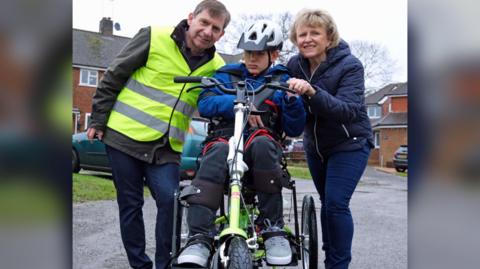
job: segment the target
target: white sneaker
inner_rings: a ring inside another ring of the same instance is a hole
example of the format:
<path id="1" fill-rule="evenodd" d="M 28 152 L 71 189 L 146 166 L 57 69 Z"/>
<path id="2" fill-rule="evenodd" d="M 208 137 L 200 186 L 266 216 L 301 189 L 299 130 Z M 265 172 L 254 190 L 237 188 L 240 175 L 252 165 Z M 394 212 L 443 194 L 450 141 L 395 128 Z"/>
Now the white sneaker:
<path id="1" fill-rule="evenodd" d="M 208 259 L 210 255 L 210 251 L 208 247 L 203 243 L 197 243 L 191 245 L 184 249 L 177 259 L 177 263 L 180 264 L 192 263 L 202 267 L 207 267 Z"/>
<path id="2" fill-rule="evenodd" d="M 266 259 L 268 264 L 275 265 L 286 265 L 290 263 L 292 258 L 292 254 L 289 241 L 282 235 L 274 236 L 269 238 L 264 242 L 266 253 Z M 278 227 L 273 226 L 264 231 L 264 233 L 273 232 L 278 232 L 283 230 Z"/>

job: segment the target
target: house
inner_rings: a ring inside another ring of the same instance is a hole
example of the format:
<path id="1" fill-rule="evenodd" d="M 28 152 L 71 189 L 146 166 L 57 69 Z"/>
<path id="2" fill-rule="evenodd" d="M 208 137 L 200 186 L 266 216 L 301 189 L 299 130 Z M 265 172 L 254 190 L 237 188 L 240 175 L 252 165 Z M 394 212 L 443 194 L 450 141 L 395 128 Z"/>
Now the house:
<path id="1" fill-rule="evenodd" d="M 393 167 L 393 162 L 392 160 L 394 153 L 400 145 L 408 145 L 408 84 L 406 83 L 395 83 L 387 85 L 370 95 L 366 96 L 365 101 L 369 118 L 370 118 L 373 131 L 375 147 L 372 151 L 369 160 L 369 164 L 389 167 Z"/>
<path id="2" fill-rule="evenodd" d="M 92 105 L 92 99 L 99 81 L 111 62 L 131 38 L 113 35 L 113 21 L 109 18 L 102 18 L 99 27 L 99 32 L 94 32 L 76 29 L 72 29 L 72 40 L 73 50 L 72 61 L 73 83 L 72 87 L 73 91 L 72 128 L 73 133 L 82 132 L 87 128 L 91 113 Z M 238 62 L 242 58 L 242 54 L 231 55 L 219 53 L 226 63 Z"/>

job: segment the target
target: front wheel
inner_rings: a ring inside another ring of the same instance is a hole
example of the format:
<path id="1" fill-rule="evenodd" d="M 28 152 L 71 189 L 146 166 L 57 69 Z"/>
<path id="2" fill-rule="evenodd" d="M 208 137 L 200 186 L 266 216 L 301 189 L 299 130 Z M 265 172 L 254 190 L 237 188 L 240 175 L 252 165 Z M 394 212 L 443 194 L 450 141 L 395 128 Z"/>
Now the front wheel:
<path id="1" fill-rule="evenodd" d="M 247 245 L 246 241 L 242 238 L 238 237 L 231 238 L 230 244 L 228 248 L 228 252 L 229 262 L 228 269 L 249 269 L 253 268 L 253 265 L 251 253 Z"/>
<path id="2" fill-rule="evenodd" d="M 303 268 L 306 269 L 312 269 L 317 268 L 318 260 L 318 241 L 317 226 L 316 213 L 314 201 L 313 197 L 310 195 L 306 195 L 308 196 L 304 196 L 302 207 L 302 214 L 301 233 L 303 238 L 302 243 L 302 251 L 301 249 Z"/>

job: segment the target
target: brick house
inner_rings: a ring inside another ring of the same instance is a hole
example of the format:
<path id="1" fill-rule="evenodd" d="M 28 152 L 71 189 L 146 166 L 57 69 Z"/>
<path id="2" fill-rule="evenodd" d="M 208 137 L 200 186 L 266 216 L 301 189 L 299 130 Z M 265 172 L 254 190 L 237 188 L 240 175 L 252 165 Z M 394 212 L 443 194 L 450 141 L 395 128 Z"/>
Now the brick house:
<path id="1" fill-rule="evenodd" d="M 100 22 L 99 32 L 94 32 L 76 29 L 72 29 L 72 43 L 73 47 L 72 64 L 73 101 L 72 114 L 72 132 L 75 133 L 84 131 L 88 125 L 92 107 L 92 98 L 96 90 L 98 83 L 111 62 L 131 38 L 127 37 L 113 35 L 113 21 L 109 18 L 103 18 Z M 232 55 L 219 53 L 226 63 L 238 62 L 242 58 L 242 54 Z"/>
<path id="2" fill-rule="evenodd" d="M 365 100 L 369 117 L 371 121 L 374 137 L 375 147 L 372 151 L 369 161 L 369 164 L 389 167 L 393 167 L 392 157 L 400 145 L 408 145 L 408 84 L 406 83 L 396 83 L 390 84 L 382 88 L 378 91 L 367 96 Z"/>

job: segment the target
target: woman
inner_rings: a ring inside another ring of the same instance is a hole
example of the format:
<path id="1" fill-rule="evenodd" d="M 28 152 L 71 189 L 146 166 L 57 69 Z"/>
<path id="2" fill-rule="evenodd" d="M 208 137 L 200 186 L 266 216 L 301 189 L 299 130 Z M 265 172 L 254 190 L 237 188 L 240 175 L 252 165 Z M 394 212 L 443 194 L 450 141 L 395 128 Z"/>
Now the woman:
<path id="1" fill-rule="evenodd" d="M 332 17 L 324 10 L 303 10 L 298 13 L 292 26 L 290 39 L 299 48 L 299 54 L 291 58 L 287 65 L 294 78 L 289 80 L 290 87 L 303 96 L 307 112 L 307 120 L 304 136 L 304 144 L 309 168 L 321 201 L 321 221 L 325 268 L 347 268 L 351 260 L 351 246 L 353 235 L 353 221 L 349 207 L 349 202 L 358 182 L 366 167 L 373 141 L 371 127 L 364 103 L 364 71 L 361 62 L 351 54 L 348 44 L 340 38 Z"/>

